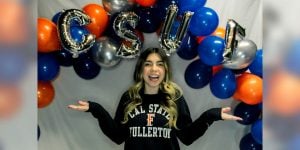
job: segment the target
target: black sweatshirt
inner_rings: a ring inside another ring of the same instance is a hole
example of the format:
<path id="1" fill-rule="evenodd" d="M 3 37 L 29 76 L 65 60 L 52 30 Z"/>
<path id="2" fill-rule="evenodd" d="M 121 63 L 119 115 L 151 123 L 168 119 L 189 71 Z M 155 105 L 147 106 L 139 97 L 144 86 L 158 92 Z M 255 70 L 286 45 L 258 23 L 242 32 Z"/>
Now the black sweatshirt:
<path id="1" fill-rule="evenodd" d="M 178 150 L 180 149 L 177 138 L 178 137 L 183 144 L 190 145 L 197 139 L 203 135 L 208 128 L 214 121 L 221 120 L 221 108 L 212 108 L 205 112 L 197 119 L 193 123 L 192 121 L 188 107 L 185 101 L 184 97 L 180 97 L 176 102 L 178 114 L 177 123 L 177 129 L 173 128 L 169 128 L 168 124 L 169 115 L 167 111 L 162 107 L 161 103 L 165 100 L 166 96 L 162 93 L 151 95 L 145 94 L 141 94 L 142 100 L 142 104 L 135 108 L 128 116 L 129 121 L 125 124 L 121 124 L 124 118 L 124 110 L 130 99 L 127 91 L 123 95 L 119 103 L 114 120 L 110 115 L 100 104 L 93 102 L 89 102 L 89 110 L 96 119 L 97 117 L 100 127 L 104 134 L 117 144 L 122 144 L 125 140 L 125 150 Z"/>

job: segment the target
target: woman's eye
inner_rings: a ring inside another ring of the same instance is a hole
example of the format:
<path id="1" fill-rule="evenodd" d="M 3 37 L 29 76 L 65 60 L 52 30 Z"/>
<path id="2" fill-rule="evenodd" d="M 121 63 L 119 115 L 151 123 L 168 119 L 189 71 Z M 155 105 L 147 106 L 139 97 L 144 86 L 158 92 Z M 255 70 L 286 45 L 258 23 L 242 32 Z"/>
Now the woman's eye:
<path id="1" fill-rule="evenodd" d="M 156 64 L 159 66 L 163 66 L 165 65 L 161 62 L 161 63 Z"/>
<path id="2" fill-rule="evenodd" d="M 144 63 L 144 66 L 150 66 L 152 64 L 150 63 Z"/>

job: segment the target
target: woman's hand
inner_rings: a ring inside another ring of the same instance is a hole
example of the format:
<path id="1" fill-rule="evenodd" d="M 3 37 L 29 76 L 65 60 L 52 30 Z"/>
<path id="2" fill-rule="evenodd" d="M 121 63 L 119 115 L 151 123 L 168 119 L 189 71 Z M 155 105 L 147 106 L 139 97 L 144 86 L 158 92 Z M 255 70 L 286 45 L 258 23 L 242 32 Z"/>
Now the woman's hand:
<path id="1" fill-rule="evenodd" d="M 76 105 L 68 105 L 68 108 L 75 110 L 81 111 L 85 111 L 89 110 L 89 103 L 85 101 L 78 101 L 78 104 Z"/>
<path id="2" fill-rule="evenodd" d="M 224 120 L 233 120 L 238 121 L 236 120 L 242 121 L 243 119 L 239 117 L 232 115 L 228 113 L 229 111 L 230 113 L 231 109 L 230 107 L 224 107 L 226 108 L 222 108 L 221 111 L 221 118 Z"/>

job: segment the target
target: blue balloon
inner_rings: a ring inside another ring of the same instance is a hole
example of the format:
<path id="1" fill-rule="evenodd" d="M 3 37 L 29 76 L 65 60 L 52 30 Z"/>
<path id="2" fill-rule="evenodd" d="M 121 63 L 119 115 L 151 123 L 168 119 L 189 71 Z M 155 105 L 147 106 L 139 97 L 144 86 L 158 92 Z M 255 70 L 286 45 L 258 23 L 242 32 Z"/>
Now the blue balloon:
<path id="1" fill-rule="evenodd" d="M 89 80 L 94 78 L 100 73 L 101 67 L 91 59 L 82 59 L 81 58 L 74 60 L 74 62 L 73 67 L 77 75 L 82 78 L 85 79 Z"/>
<path id="2" fill-rule="evenodd" d="M 197 44 L 196 37 L 192 35 L 191 35 L 188 31 L 186 35 L 182 41 L 182 42 L 178 50 L 177 51 L 178 56 L 183 59 L 188 60 L 194 59 L 198 54 L 197 49 L 198 44 L 197 46 Z"/>
<path id="3" fill-rule="evenodd" d="M 225 99 L 230 97 L 233 96 L 233 95 L 235 91 L 237 86 L 235 76 L 233 72 L 231 70 L 227 69 L 222 69 L 222 70 L 218 72 L 213 76 L 211 81 L 210 84 L 210 89 L 214 96 L 221 99 Z"/>
<path id="4" fill-rule="evenodd" d="M 189 11 L 196 12 L 199 8 L 203 7 L 206 3 L 206 0 L 179 0 L 178 3 L 179 10 L 179 14 L 181 14 L 181 16 L 184 12 Z M 160 0 L 162 1 L 164 0 Z"/>
<path id="5" fill-rule="evenodd" d="M 185 71 L 185 80 L 188 85 L 192 88 L 197 89 L 202 88 L 208 84 L 212 76 L 212 67 L 205 64 L 199 59 L 196 60 L 192 62 L 192 63 L 188 65 L 187 69 Z"/>
<path id="6" fill-rule="evenodd" d="M 156 31 L 160 27 L 161 23 L 161 21 L 157 12 L 159 10 L 155 7 L 137 7 L 135 11 L 136 13 L 140 18 L 140 21 L 139 19 L 137 29 L 142 32 L 147 33 L 152 33 Z"/>
<path id="7" fill-rule="evenodd" d="M 60 68 L 59 64 L 55 57 L 53 53 L 38 53 L 38 80 L 41 81 L 50 81 L 56 78 L 58 75 Z"/>
<path id="8" fill-rule="evenodd" d="M 236 121 L 239 122 L 240 124 L 247 125 L 254 123 L 259 117 L 262 111 L 261 110 L 258 105 L 259 104 L 255 105 L 248 105 L 242 102 L 240 103 L 236 106 L 234 111 L 234 115 L 242 118 L 244 120 L 240 121 Z"/>
<path id="9" fill-rule="evenodd" d="M 256 142 L 252 137 L 251 133 L 246 134 L 240 141 L 240 145 L 239 143 L 240 150 L 262 150 L 262 145 L 258 143 L 256 143 Z"/>
<path id="10" fill-rule="evenodd" d="M 189 30 L 193 35 L 198 36 L 206 36 L 211 34 L 215 31 L 218 26 L 219 22 L 218 16 L 217 14 L 213 9 L 205 7 L 202 7 L 198 9 L 193 16 L 190 22 L 189 29 Z"/>
<path id="11" fill-rule="evenodd" d="M 159 17 L 161 21 L 165 20 L 166 14 L 168 7 L 172 4 L 174 4 L 178 6 L 178 0 L 158 0 L 155 5 L 157 8 L 157 12 Z"/>
<path id="12" fill-rule="evenodd" d="M 255 58 L 251 64 L 250 64 L 249 68 L 250 72 L 261 77 L 263 77 L 263 50 L 261 49 L 257 51 L 256 54 Z"/>
<path id="13" fill-rule="evenodd" d="M 257 143 L 262 144 L 262 119 L 259 119 L 257 120 L 252 124 L 251 129 L 251 134 L 253 138 Z"/>
<path id="14" fill-rule="evenodd" d="M 71 53 L 68 51 L 63 49 L 63 50 L 56 51 L 55 54 L 57 60 L 61 66 L 72 66 L 73 62 L 73 58 Z"/>
<path id="15" fill-rule="evenodd" d="M 199 56 L 204 63 L 208 65 L 213 66 L 219 65 L 222 63 L 223 59 L 223 54 L 225 46 L 224 41 L 222 38 L 215 36 L 207 36 L 198 46 L 198 48 L 197 48 Z"/>
<path id="16" fill-rule="evenodd" d="M 85 27 L 79 26 L 71 26 L 70 29 L 71 36 L 76 43 L 79 43 L 83 41 L 84 34 L 85 35 L 89 34 L 89 32 Z"/>

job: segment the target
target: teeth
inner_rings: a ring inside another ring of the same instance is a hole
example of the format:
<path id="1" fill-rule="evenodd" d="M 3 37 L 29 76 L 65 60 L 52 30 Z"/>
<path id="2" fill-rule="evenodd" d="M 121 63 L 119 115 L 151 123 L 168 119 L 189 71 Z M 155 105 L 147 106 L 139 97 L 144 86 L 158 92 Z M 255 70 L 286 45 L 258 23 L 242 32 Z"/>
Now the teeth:
<path id="1" fill-rule="evenodd" d="M 159 76 L 157 75 L 149 75 L 149 78 L 159 78 Z"/>

